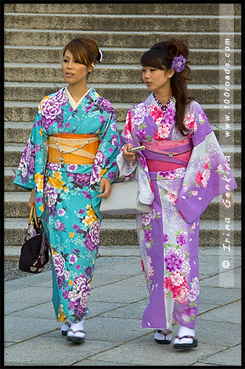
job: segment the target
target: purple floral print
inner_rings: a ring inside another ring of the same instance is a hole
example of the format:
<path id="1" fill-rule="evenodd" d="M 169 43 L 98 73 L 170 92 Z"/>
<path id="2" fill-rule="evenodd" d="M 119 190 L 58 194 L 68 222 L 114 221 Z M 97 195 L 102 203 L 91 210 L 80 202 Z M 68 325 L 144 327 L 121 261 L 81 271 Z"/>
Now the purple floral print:
<path id="1" fill-rule="evenodd" d="M 33 177 L 35 166 L 35 150 L 30 140 L 30 138 L 27 142 L 22 156 L 20 162 L 18 169 L 20 172 L 21 170 L 21 183 L 24 184 L 28 181 L 29 178 Z"/>
<path id="2" fill-rule="evenodd" d="M 90 178 L 90 174 L 71 173 L 67 174 L 71 177 L 72 177 L 72 183 L 73 183 L 81 187 L 82 188 L 89 185 Z"/>
<path id="3" fill-rule="evenodd" d="M 186 233 L 188 232 L 182 232 L 181 234 L 176 237 L 176 242 L 181 246 L 185 245 L 187 241 L 186 238 L 188 234 Z"/>
<path id="4" fill-rule="evenodd" d="M 100 96 L 98 99 L 97 104 L 105 111 L 110 114 L 114 114 L 114 109 L 111 103 L 107 100 Z"/>
<path id="5" fill-rule="evenodd" d="M 118 135 L 112 135 L 111 140 L 112 145 L 115 147 L 119 146 L 118 145 Z"/>
<path id="6" fill-rule="evenodd" d="M 45 101 L 42 107 L 42 122 L 43 126 L 47 131 L 53 123 L 57 116 L 58 116 L 59 118 L 62 113 L 60 106 L 60 103 L 54 98 L 56 97 L 51 97 Z"/>
<path id="7" fill-rule="evenodd" d="M 166 253 L 166 255 L 164 259 L 166 269 L 171 272 L 173 271 L 180 270 L 181 270 L 182 264 L 184 260 L 184 256 L 182 252 L 180 252 L 177 250 L 173 249 L 169 249 Z"/>
<path id="8" fill-rule="evenodd" d="M 96 246 L 97 246 L 94 242 L 91 237 L 91 234 L 89 233 L 87 233 L 84 243 L 85 246 L 89 251 L 94 252 L 92 251 L 96 250 Z"/>
<path id="9" fill-rule="evenodd" d="M 61 254 L 56 254 L 54 255 L 53 256 L 53 261 L 57 277 L 58 276 L 60 276 L 64 274 L 65 261 Z"/>

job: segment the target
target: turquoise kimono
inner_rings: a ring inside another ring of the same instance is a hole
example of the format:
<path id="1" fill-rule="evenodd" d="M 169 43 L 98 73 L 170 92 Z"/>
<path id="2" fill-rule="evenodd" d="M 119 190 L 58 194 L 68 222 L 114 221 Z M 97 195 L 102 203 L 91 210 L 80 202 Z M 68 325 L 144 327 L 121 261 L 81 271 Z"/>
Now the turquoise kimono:
<path id="1" fill-rule="evenodd" d="M 37 216 L 42 217 L 45 233 L 49 240 L 52 259 L 53 287 L 53 302 L 56 315 L 58 321 L 81 320 L 88 314 L 88 305 L 99 242 L 101 220 L 99 191 L 100 181 L 103 176 L 113 182 L 117 173 L 116 158 L 119 152 L 119 137 L 114 110 L 110 102 L 103 98 L 92 87 L 86 94 L 74 111 L 67 90 L 64 86 L 57 92 L 43 98 L 39 105 L 31 133 L 23 152 L 15 178 L 14 183 L 28 189 L 35 189 L 36 210 Z M 99 146 L 93 164 L 60 164 L 48 162 L 47 145 L 48 136 L 59 133 L 90 134 L 99 136 Z"/>

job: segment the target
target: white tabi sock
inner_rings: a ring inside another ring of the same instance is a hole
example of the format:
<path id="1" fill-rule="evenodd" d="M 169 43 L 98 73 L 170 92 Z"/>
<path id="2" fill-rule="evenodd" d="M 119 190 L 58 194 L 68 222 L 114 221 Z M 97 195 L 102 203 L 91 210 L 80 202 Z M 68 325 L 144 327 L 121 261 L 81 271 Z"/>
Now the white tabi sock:
<path id="1" fill-rule="evenodd" d="M 192 329 L 187 328 L 187 327 L 182 326 L 179 328 L 178 335 L 180 337 L 186 336 L 186 335 L 195 337 L 195 331 Z M 189 338 L 182 338 L 180 341 L 177 337 L 176 339 L 175 337 L 174 344 L 191 343 L 193 342 L 193 339 Z"/>
<path id="2" fill-rule="evenodd" d="M 170 340 L 170 342 L 172 338 L 172 334 L 168 334 L 166 337 L 164 336 L 160 333 L 156 331 L 154 334 L 154 339 L 161 340 Z M 165 333 L 169 331 L 171 331 L 171 329 L 157 329 L 163 331 Z"/>
<path id="3" fill-rule="evenodd" d="M 71 321 L 67 321 L 69 322 L 64 322 L 61 326 L 61 331 L 66 332 L 68 331 L 71 325 Z"/>
<path id="4" fill-rule="evenodd" d="M 71 325 L 70 329 L 67 334 L 68 336 L 72 336 L 75 335 L 76 337 L 85 338 L 86 335 L 85 332 L 77 332 L 82 330 L 84 330 L 84 324 L 85 320 L 81 320 L 83 321 L 80 321 L 76 323 L 73 322 Z"/>

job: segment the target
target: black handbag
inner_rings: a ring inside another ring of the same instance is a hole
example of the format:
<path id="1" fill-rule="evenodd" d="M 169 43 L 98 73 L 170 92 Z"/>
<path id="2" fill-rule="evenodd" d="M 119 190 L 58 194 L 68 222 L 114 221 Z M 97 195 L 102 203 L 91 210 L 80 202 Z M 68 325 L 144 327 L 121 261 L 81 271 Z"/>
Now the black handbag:
<path id="1" fill-rule="evenodd" d="M 19 269 L 25 272 L 34 273 L 39 273 L 43 271 L 44 266 L 49 260 L 49 242 L 44 233 L 43 226 L 41 219 L 37 218 L 36 213 L 35 206 L 32 206 L 29 217 L 28 226 L 22 247 L 19 262 Z"/>

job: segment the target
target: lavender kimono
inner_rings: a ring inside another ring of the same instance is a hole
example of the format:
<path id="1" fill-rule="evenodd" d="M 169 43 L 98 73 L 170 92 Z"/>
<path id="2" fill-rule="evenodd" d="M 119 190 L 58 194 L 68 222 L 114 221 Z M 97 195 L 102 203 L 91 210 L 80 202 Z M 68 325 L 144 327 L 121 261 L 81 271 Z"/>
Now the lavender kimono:
<path id="1" fill-rule="evenodd" d="M 162 171 L 149 171 L 149 159 L 156 154 L 146 150 L 137 153 L 138 164 L 132 166 L 119 154 L 117 162 L 122 176 L 131 176 L 137 171 L 140 193 L 140 201 L 151 205 L 151 212 L 136 215 L 136 220 L 142 266 L 150 296 L 149 302 L 144 312 L 142 320 L 142 327 L 158 329 L 171 328 L 172 318 L 181 325 L 194 329 L 199 303 L 199 271 L 198 256 L 200 216 L 214 197 L 227 191 L 236 188 L 236 182 L 202 108 L 196 101 L 192 101 L 186 108 L 184 123 L 192 131 L 188 136 L 192 145 L 191 155 L 187 166 L 176 167 L 172 170 Z M 147 99 L 131 108 L 127 114 L 126 125 L 121 137 L 121 145 L 129 142 L 136 146 L 151 143 L 186 139 L 175 127 L 175 101 L 174 97 L 165 113 L 159 108 L 152 93 Z"/>
<path id="2" fill-rule="evenodd" d="M 80 320 L 88 314 L 88 304 L 100 235 L 101 214 L 99 210 L 101 199 L 97 197 L 101 178 L 105 177 L 111 181 L 113 181 L 117 172 L 116 158 L 119 151 L 119 136 L 112 105 L 92 88 L 87 93 L 74 110 L 69 99 L 66 88 L 62 88 L 58 92 L 45 97 L 40 103 L 30 137 L 25 147 L 14 182 L 19 185 L 29 189 L 35 188 L 36 207 L 37 215 L 42 217 L 46 234 L 50 242 L 52 257 L 53 283 L 53 302 L 57 319 L 61 321 L 76 319 Z M 49 136 L 57 133 L 96 134 L 99 138 L 99 146 L 93 164 L 87 165 L 47 163 L 47 141 Z"/>

